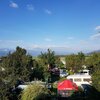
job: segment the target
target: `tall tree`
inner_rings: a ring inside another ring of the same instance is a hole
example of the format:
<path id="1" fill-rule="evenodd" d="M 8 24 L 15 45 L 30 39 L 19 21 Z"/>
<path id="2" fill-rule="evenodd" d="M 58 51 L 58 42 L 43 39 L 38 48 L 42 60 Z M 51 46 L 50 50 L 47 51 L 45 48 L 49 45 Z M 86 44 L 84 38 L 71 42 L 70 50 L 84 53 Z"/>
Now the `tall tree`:
<path id="1" fill-rule="evenodd" d="M 100 93 L 100 53 L 94 53 L 91 55 L 90 56 L 87 60 L 87 62 L 86 60 L 87 64 L 89 67 L 92 66 L 92 71 L 93 69 L 92 74 L 92 84 Z"/>
<path id="2" fill-rule="evenodd" d="M 41 66 L 43 66 L 44 76 L 45 80 L 49 78 L 47 77 L 51 77 L 53 67 L 54 69 L 56 64 L 56 60 L 57 56 L 56 58 L 54 51 L 52 51 L 49 49 L 48 48 L 47 52 L 43 53 L 40 54 L 42 55 L 39 55 Z M 57 67 L 57 66 L 56 65 L 56 67 Z"/>
<path id="3" fill-rule="evenodd" d="M 27 53 L 25 49 L 18 47 L 16 47 L 16 51 L 11 54 L 12 53 L 7 54 L 9 55 L 0 59 L 2 59 L 2 62 L 0 64 L 1 67 L 5 69 L 3 74 L 0 73 L 0 77 L 3 85 L 2 85 L 3 87 L 2 88 L 5 92 L 5 97 L 8 96 L 7 98 L 12 100 L 11 97 L 11 92 L 10 88 L 11 88 L 15 85 L 17 80 L 20 79 L 25 81 L 29 81 L 30 71 L 33 66 L 32 58 L 29 54 L 28 56 Z M 1 97 L 3 98 L 3 94 Z M 8 92 L 9 90 L 10 92 L 10 93 Z M 3 79 L 2 76 L 2 75 L 3 75 Z"/>
<path id="4" fill-rule="evenodd" d="M 39 56 L 41 59 L 43 63 L 44 61 L 45 66 L 46 65 L 50 64 L 48 65 L 54 65 L 55 63 L 56 58 L 55 60 L 55 54 L 53 50 L 52 52 L 49 48 L 47 51 L 48 52 L 42 53 L 41 51 L 41 55 Z"/>
<path id="5" fill-rule="evenodd" d="M 75 72 L 79 72 L 77 71 L 81 69 L 83 64 L 84 64 L 85 60 L 85 55 L 81 52 L 80 51 L 77 55 L 73 54 L 69 55 L 67 55 L 65 59 L 66 61 L 66 65 L 68 70 L 71 70 Z"/>

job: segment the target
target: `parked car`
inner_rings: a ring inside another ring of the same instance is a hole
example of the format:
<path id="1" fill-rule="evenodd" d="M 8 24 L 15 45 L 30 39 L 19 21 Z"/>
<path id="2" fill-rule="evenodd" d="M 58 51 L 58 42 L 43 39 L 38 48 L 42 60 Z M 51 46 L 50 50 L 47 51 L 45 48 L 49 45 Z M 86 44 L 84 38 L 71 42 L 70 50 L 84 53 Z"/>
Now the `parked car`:
<path id="1" fill-rule="evenodd" d="M 68 74 L 65 69 L 60 69 L 60 77 L 66 77 Z"/>

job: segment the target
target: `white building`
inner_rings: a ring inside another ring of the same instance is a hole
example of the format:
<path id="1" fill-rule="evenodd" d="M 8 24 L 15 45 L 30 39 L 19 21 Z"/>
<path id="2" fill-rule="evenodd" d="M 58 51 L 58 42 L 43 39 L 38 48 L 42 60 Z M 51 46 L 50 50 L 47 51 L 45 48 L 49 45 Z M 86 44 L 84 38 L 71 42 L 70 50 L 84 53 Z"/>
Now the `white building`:
<path id="1" fill-rule="evenodd" d="M 67 79 L 69 79 L 75 83 L 78 85 L 76 86 L 81 86 L 82 84 L 86 84 L 90 85 L 92 83 L 91 78 L 91 76 L 90 75 L 82 74 L 74 74 L 76 75 L 71 75 L 67 76 Z"/>

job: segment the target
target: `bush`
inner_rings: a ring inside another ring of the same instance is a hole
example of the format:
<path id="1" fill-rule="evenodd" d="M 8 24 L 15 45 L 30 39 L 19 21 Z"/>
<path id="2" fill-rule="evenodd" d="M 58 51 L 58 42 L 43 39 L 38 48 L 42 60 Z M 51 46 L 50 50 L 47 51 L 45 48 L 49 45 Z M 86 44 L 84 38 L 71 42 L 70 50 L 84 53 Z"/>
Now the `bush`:
<path id="1" fill-rule="evenodd" d="M 48 89 L 44 87 L 39 84 L 32 84 L 34 85 L 29 85 L 29 87 L 28 87 L 22 92 L 21 99 L 24 100 L 41 100 L 39 99 L 44 100 L 47 98 L 48 94 Z"/>

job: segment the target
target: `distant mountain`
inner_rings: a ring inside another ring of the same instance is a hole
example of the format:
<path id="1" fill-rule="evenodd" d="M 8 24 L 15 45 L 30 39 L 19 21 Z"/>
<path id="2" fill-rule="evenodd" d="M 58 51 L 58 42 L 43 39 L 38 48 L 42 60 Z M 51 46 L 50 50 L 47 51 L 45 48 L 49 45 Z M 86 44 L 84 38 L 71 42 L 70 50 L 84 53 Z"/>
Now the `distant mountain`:
<path id="1" fill-rule="evenodd" d="M 42 51 L 43 53 L 48 51 L 47 50 L 47 49 L 40 48 L 36 48 L 32 50 L 27 50 L 27 53 L 33 56 L 37 56 L 41 54 Z M 11 53 L 15 51 L 14 49 L 2 48 L 0 50 L 0 56 L 5 56 L 10 52 Z M 72 54 L 70 52 L 63 50 L 58 50 L 60 49 L 56 50 L 52 50 L 52 49 L 50 50 L 55 51 L 55 54 L 58 55 L 63 55 Z"/>
<path id="2" fill-rule="evenodd" d="M 11 53 L 15 51 L 14 49 L 2 48 L 0 50 L 0 56 L 6 56 L 10 53 L 9 52 Z M 27 50 L 27 53 L 33 56 L 36 56 L 40 54 L 40 50 Z"/>
<path id="3" fill-rule="evenodd" d="M 6 48 L 1 48 L 0 51 L 0 56 L 6 56 L 9 52 L 13 52 L 13 50 Z"/>
<path id="4" fill-rule="evenodd" d="M 87 53 L 87 55 L 90 55 L 94 53 L 100 53 L 100 50 L 97 50 Z"/>
<path id="5" fill-rule="evenodd" d="M 31 50 L 27 50 L 27 53 L 33 56 L 37 56 L 41 54 L 42 51 L 43 53 L 48 51 L 46 50 L 48 49 L 39 48 L 35 48 Z M 71 51 L 69 50 L 65 50 L 62 48 L 63 49 L 59 48 L 61 49 L 58 48 L 54 49 L 56 48 L 51 48 L 51 50 L 55 52 L 56 55 L 63 55 L 64 56 L 65 55 L 72 54 L 72 49 Z M 0 48 L 0 56 L 5 56 L 10 52 L 11 53 L 15 51 L 14 49 L 4 48 Z M 90 55 L 94 53 L 94 52 L 99 53 L 100 51 L 100 50 L 94 50 L 94 51 L 87 53 L 84 54 L 89 55 Z M 75 53 L 75 52 L 74 51 L 74 53 Z"/>
<path id="6" fill-rule="evenodd" d="M 33 56 L 37 56 L 41 54 L 41 51 L 40 50 L 34 51 L 36 50 L 27 50 L 28 54 L 32 55 Z"/>

